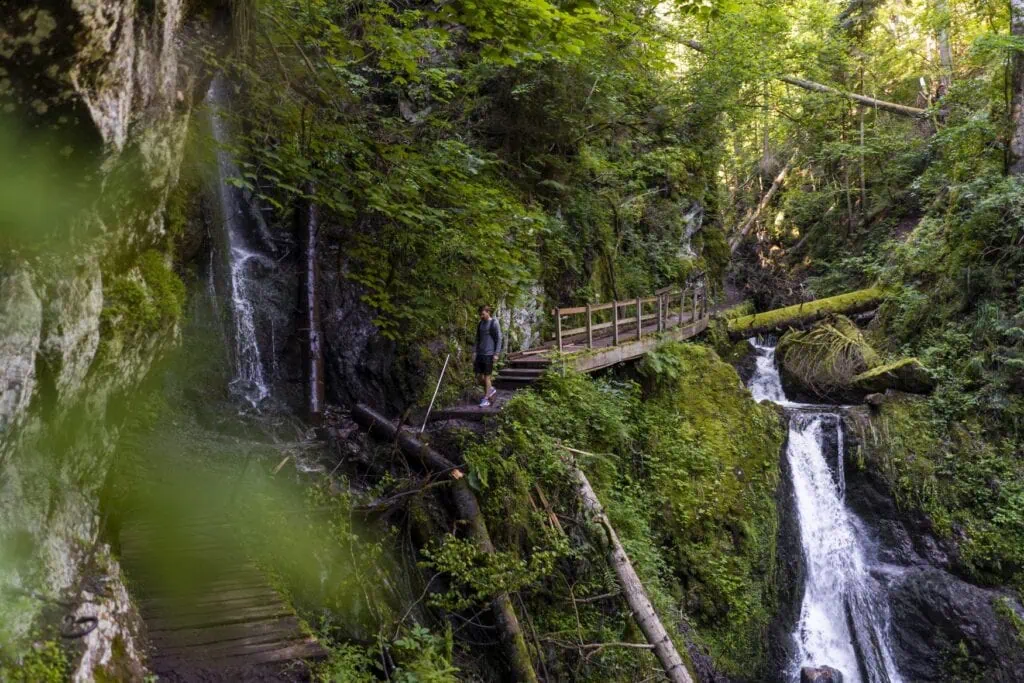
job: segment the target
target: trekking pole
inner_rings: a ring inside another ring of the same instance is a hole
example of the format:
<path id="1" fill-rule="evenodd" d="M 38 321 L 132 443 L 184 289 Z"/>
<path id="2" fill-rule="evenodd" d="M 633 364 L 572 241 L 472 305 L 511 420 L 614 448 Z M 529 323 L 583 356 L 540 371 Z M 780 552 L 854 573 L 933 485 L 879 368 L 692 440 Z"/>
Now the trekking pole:
<path id="1" fill-rule="evenodd" d="M 446 358 L 430 403 L 422 425 L 419 431 L 420 435 L 424 432 L 427 422 L 445 373 L 450 357 L 450 352 L 446 357 Z"/>

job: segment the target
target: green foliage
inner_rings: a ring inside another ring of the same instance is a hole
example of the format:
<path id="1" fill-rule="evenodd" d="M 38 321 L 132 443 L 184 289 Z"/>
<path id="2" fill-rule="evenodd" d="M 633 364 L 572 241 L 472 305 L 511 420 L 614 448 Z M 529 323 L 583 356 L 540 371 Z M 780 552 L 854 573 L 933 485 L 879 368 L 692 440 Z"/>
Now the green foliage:
<path id="1" fill-rule="evenodd" d="M 595 381 L 573 373 L 550 372 L 529 392 L 521 392 L 501 411 L 499 430 L 486 442 L 470 444 L 465 454 L 496 544 L 530 557 L 545 547 L 564 559 L 520 592 L 539 633 L 565 652 L 558 671 L 582 667 L 581 675 L 601 680 L 629 680 L 650 671 L 651 659 L 644 654 L 611 649 L 582 660 L 572 642 L 632 641 L 639 636 L 620 598 L 579 602 L 579 598 L 619 593 L 602 553 L 600 529 L 589 528 L 584 535 L 564 515 L 580 506 L 564 460 L 573 456 L 585 471 L 658 610 L 664 616 L 682 610 L 723 670 L 750 673 L 765 665 L 765 630 L 775 606 L 773 579 L 776 520 L 774 497 L 782 435 L 779 418 L 770 407 L 755 405 L 734 371 L 706 347 L 689 344 L 669 344 L 648 355 L 642 366 L 644 385 L 613 380 Z M 523 505 L 539 489 L 562 518 L 570 546 L 562 549 L 546 515 Z M 562 445 L 587 453 L 570 455 Z M 551 605 L 551 594 L 562 597 Z"/>
<path id="2" fill-rule="evenodd" d="M 566 553 L 567 547 L 559 536 L 552 538 L 546 549 L 533 548 L 528 561 L 518 558 L 515 553 L 503 552 L 486 553 L 479 550 L 471 540 L 448 535 L 441 542 L 429 545 L 421 551 L 426 559 L 424 565 L 438 572 L 443 572 L 452 579 L 453 585 L 445 594 L 436 594 L 430 598 L 433 604 L 455 612 L 471 606 L 481 607 L 499 594 L 518 591 L 551 572 L 557 559 Z"/>
<path id="3" fill-rule="evenodd" d="M 383 335 L 406 342 L 460 333 L 480 302 L 514 304 L 539 280 L 548 298 L 564 304 L 574 300 L 634 296 L 708 272 L 715 278 L 724 268 L 729 251 L 717 220 L 715 178 L 718 161 L 713 122 L 707 111 L 695 112 L 664 38 L 668 25 L 645 5 L 630 0 L 569 5 L 542 0 L 455 2 L 431 9 L 385 3 L 276 0 L 260 5 L 253 45 L 244 59 L 227 65 L 246 86 L 239 91 L 241 173 L 234 181 L 276 209 L 278 225 L 288 225 L 294 201 L 309 192 L 337 228 L 324 236 L 325 244 L 343 243 L 344 273 L 360 287 Z M 690 239 L 696 256 L 680 257 L 687 210 L 704 207 L 703 229 Z"/>
<path id="4" fill-rule="evenodd" d="M 122 274 L 109 278 L 105 283 L 102 319 L 108 335 L 120 332 L 130 336 L 142 333 L 152 333 L 181 319 L 186 293 L 185 286 L 178 275 L 169 267 L 165 255 L 151 249 L 140 256 L 135 267 Z"/>
<path id="5" fill-rule="evenodd" d="M 388 649 L 388 654 L 397 667 L 389 673 L 389 679 L 398 683 L 456 683 L 459 670 L 451 665 L 453 643 L 450 629 L 442 636 L 438 636 L 421 626 L 414 626 L 393 642 Z M 316 670 L 316 680 L 325 683 L 371 683 L 378 680 L 374 672 L 380 661 L 380 654 L 376 648 L 365 648 L 347 644 L 333 648 L 327 661 Z"/>
<path id="6" fill-rule="evenodd" d="M 905 397 L 886 401 L 862 437 L 867 463 L 882 475 L 894 491 L 898 504 L 906 508 L 921 510 L 929 516 L 939 533 L 957 541 L 962 565 L 979 582 L 1024 584 L 1024 470 L 1012 454 L 1013 444 L 1009 441 L 993 444 L 977 437 L 982 431 L 976 418 L 966 421 L 950 421 L 946 416 L 946 402 L 941 393 L 928 399 Z"/>
<path id="7" fill-rule="evenodd" d="M 67 678 L 70 672 L 69 656 L 56 640 L 47 640 L 34 643 L 17 661 L 0 661 L 0 680 L 16 683 L 63 683 Z"/>

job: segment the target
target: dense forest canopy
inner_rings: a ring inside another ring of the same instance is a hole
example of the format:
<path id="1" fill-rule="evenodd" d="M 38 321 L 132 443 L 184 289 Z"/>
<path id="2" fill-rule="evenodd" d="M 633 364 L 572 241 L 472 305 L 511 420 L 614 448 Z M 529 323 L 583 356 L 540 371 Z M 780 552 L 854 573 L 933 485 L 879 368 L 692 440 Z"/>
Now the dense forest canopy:
<path id="1" fill-rule="evenodd" d="M 790 681 L 810 555 L 796 508 L 800 447 L 816 455 L 816 502 L 828 499 L 852 539 L 868 527 L 877 565 L 856 567 L 892 610 L 894 657 L 860 641 L 853 671 L 903 671 L 905 681 L 1011 681 L 1024 667 L 1024 244 L 1024 0 L 438 0 L 94 0 L 38 0 L 0 23 L 0 162 L 0 587 L 13 597 L 0 601 L 0 680 L 64 680 L 72 653 L 111 680 L 142 678 L 130 617 L 99 655 L 39 631 L 86 575 L 120 576 L 121 524 L 147 505 L 146 482 L 175 499 L 174 513 L 234 517 L 234 537 L 299 624 L 329 648 L 314 674 L 327 681 L 547 680 Z M 648 335 L 639 298 L 671 291 L 678 329 L 623 361 L 573 365 L 598 354 L 591 339 L 563 355 L 559 306 L 591 312 L 592 304 L 635 300 L 635 342 L 665 332 L 661 317 Z M 495 307 L 510 353 L 547 340 L 559 350 L 519 358 L 499 408 L 472 391 L 473 335 L 481 304 Z M 848 596 L 837 603 L 846 644 L 878 606 Z M 120 578 L 108 613 L 136 614 Z M 829 557 L 856 557 L 854 540 Z"/>

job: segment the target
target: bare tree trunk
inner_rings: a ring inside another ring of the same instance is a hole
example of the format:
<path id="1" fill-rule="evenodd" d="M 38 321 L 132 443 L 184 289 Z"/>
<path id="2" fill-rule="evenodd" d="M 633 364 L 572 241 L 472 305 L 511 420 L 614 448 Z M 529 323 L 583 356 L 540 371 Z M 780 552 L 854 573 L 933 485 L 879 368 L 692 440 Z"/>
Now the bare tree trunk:
<path id="1" fill-rule="evenodd" d="M 303 261 L 302 266 L 301 309 L 303 317 L 302 327 L 304 334 L 303 358 L 306 378 L 307 417 L 310 423 L 319 426 L 322 422 L 325 398 L 324 365 L 317 257 L 318 237 L 320 222 L 319 207 L 311 198 L 302 202 L 303 210 L 299 212 L 300 249 Z M 315 188 L 310 182 L 304 190 L 312 198 Z"/>
<path id="2" fill-rule="evenodd" d="M 1010 161 L 1008 170 L 1011 175 L 1024 175 L 1024 52 L 1015 52 L 1013 58 L 1011 115 L 1012 133 L 1010 144 Z M 1010 0 L 1011 16 L 1011 34 L 1016 37 L 1024 38 L 1024 0 Z"/>
<path id="3" fill-rule="evenodd" d="M 776 79 L 785 83 L 810 91 L 839 96 L 872 108 L 883 110 L 894 114 L 916 118 L 921 118 L 927 115 L 927 110 L 885 101 L 855 93 L 846 92 L 826 85 L 790 76 L 777 76 Z M 684 44 L 694 50 L 705 53 L 707 49 L 698 41 L 685 39 Z M 1024 2 L 1024 0 L 1011 0 L 1011 2 Z"/>
<path id="4" fill-rule="evenodd" d="M 939 92 L 937 96 L 942 97 L 948 90 L 951 84 L 952 74 L 952 56 L 948 29 L 949 23 L 948 4 L 947 0 L 936 0 L 936 10 L 942 17 L 942 23 L 936 34 L 941 71 Z"/>
<path id="5" fill-rule="evenodd" d="M 438 472 L 451 472 L 453 480 L 452 493 L 458 515 L 468 523 L 468 534 L 479 551 L 494 555 L 495 550 L 477 501 L 457 466 L 435 450 L 419 441 L 406 428 L 399 429 L 392 422 L 364 404 L 359 403 L 353 408 L 352 415 L 354 420 L 365 427 L 370 434 L 396 443 L 405 454 L 417 459 L 428 469 Z M 519 622 L 507 593 L 502 593 L 491 599 L 491 607 L 500 636 L 516 681 L 526 683 L 537 683 L 537 679 Z"/>
<path id="6" fill-rule="evenodd" d="M 575 465 L 570 464 L 584 507 L 603 528 L 608 539 L 608 560 L 615 573 L 634 618 L 664 669 L 667 677 L 673 683 L 694 683 L 669 635 L 654 609 L 639 578 L 622 546 L 585 474 Z"/>
<path id="7" fill-rule="evenodd" d="M 768 191 L 764 195 L 755 210 L 736 231 L 730 241 L 730 246 L 731 252 L 735 252 L 739 245 L 755 223 L 763 210 L 782 186 L 795 156 L 792 156 L 776 177 Z"/>

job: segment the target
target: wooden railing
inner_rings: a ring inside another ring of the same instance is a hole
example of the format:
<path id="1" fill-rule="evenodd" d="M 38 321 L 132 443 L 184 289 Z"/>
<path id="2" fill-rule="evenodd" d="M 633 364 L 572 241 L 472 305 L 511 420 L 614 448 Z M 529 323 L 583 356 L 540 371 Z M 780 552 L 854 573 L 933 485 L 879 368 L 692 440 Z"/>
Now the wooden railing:
<path id="1" fill-rule="evenodd" d="M 693 287 L 684 289 L 665 289 L 655 292 L 654 296 L 604 303 L 572 307 L 557 308 L 552 311 L 556 327 L 555 335 L 558 351 L 562 353 L 566 338 L 585 335 L 586 348 L 593 348 L 595 335 L 601 337 L 608 334 L 596 334 L 611 329 L 612 346 L 619 344 L 623 338 L 641 339 L 646 325 L 652 320 L 657 320 L 656 333 L 696 321 L 707 312 L 706 296 L 701 288 Z M 573 328 L 565 328 L 563 319 L 579 318 L 584 324 Z M 611 311 L 610 315 L 602 312 Z"/>

